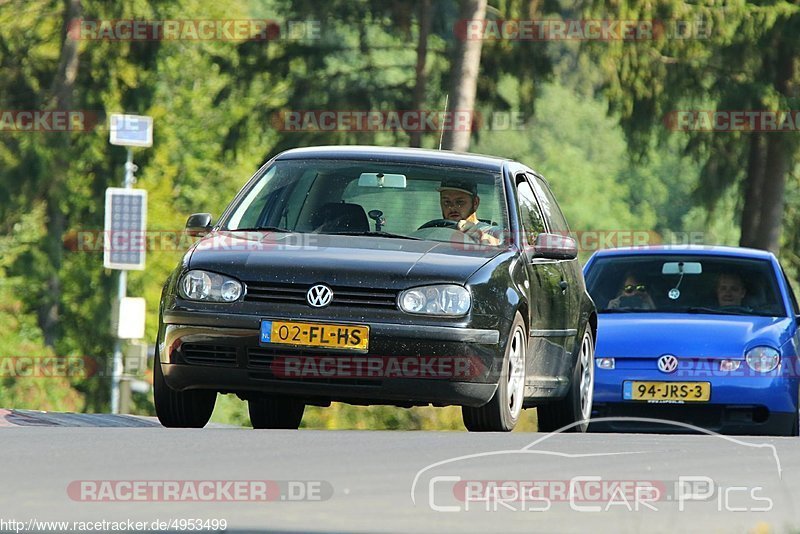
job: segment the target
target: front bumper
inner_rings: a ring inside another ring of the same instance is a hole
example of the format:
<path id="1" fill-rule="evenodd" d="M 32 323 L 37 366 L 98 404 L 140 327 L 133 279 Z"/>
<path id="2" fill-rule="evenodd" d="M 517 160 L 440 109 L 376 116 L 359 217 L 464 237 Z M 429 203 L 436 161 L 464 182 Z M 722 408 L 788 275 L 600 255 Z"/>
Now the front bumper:
<path id="1" fill-rule="evenodd" d="M 326 404 L 332 400 L 356 404 L 437 405 L 481 406 L 490 400 L 497 388 L 505 347 L 499 329 L 482 329 L 370 322 L 356 322 L 370 327 L 369 350 L 365 353 L 337 350 L 322 350 L 259 343 L 261 319 L 289 319 L 254 315 L 224 315 L 202 312 L 171 311 L 165 313 L 158 343 L 162 370 L 167 384 L 175 390 L 206 389 L 236 393 L 246 398 L 250 394 L 264 393 L 295 396 L 310 404 Z M 326 321 L 317 322 L 353 323 L 353 321 Z"/>
<path id="2" fill-rule="evenodd" d="M 729 374 L 705 370 L 691 374 L 687 372 L 671 375 L 649 370 L 610 370 L 596 369 L 592 419 L 604 417 L 613 418 L 636 417 L 676 421 L 716 432 L 731 434 L 786 434 L 797 418 L 798 379 L 776 373 L 756 377 L 753 373 Z M 669 403 L 627 400 L 623 398 L 623 382 L 632 380 L 663 382 L 708 382 L 711 386 L 711 396 L 708 402 Z M 664 433 L 690 431 L 684 427 L 645 422 L 632 422 L 620 420 L 591 424 L 592 431 L 652 431 Z"/>

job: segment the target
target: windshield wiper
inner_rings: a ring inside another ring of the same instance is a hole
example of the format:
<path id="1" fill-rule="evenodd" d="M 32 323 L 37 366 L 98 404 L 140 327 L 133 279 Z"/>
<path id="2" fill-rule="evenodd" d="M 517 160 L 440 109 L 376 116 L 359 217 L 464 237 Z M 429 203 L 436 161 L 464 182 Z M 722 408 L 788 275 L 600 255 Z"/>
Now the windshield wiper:
<path id="1" fill-rule="evenodd" d="M 359 236 L 381 237 L 390 238 L 394 238 L 416 240 L 422 240 L 419 238 L 405 235 L 397 234 L 390 233 L 381 231 L 350 231 L 348 232 L 322 232 L 323 235 L 336 235 Z"/>
<path id="2" fill-rule="evenodd" d="M 228 231 L 250 231 L 255 232 L 259 231 L 268 232 L 281 232 L 288 233 L 293 231 L 288 229 L 274 226 L 259 226 L 261 227 L 242 228 L 238 228 L 234 230 L 225 230 Z"/>
<path id="3" fill-rule="evenodd" d="M 723 310 L 715 308 L 707 307 L 690 307 L 685 310 L 689 313 L 706 313 L 710 314 L 731 315 L 753 315 L 753 313 L 748 312 L 744 311 L 734 310 Z"/>
<path id="4" fill-rule="evenodd" d="M 631 308 L 628 307 L 624 308 L 608 308 L 599 310 L 598 313 L 650 313 L 659 312 L 660 310 L 649 309 L 637 308 Z"/>

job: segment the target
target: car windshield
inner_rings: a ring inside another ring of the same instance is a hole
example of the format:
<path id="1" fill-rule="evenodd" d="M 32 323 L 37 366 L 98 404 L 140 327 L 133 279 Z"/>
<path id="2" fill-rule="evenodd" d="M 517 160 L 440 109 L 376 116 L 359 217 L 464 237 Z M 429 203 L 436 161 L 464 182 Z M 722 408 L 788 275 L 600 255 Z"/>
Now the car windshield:
<path id="1" fill-rule="evenodd" d="M 774 270 L 770 261 L 719 256 L 687 255 L 632 255 L 597 258 L 586 274 L 587 288 L 601 313 L 627 313 L 656 312 L 700 314 L 775 316 L 785 316 L 786 312 Z"/>
<path id="2" fill-rule="evenodd" d="M 453 227 L 460 220 L 450 211 L 443 215 L 445 205 L 468 211 L 470 207 L 477 205 L 476 222 L 481 230 L 496 236 L 502 245 L 507 234 L 507 218 L 500 172 L 448 165 L 375 162 L 367 160 L 315 160 L 279 160 L 267 168 L 247 186 L 220 225 L 225 230 L 251 230 L 268 229 L 305 233 L 371 235 L 440 241 L 469 241 L 467 235 Z"/>

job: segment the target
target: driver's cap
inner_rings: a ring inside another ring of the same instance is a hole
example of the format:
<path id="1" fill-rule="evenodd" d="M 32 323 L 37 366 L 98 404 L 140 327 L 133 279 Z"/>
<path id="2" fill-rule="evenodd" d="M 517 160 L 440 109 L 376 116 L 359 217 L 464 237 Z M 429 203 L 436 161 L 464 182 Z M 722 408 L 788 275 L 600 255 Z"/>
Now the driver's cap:
<path id="1" fill-rule="evenodd" d="M 445 190 L 454 190 L 464 192 L 473 196 L 477 196 L 477 184 L 474 182 L 456 179 L 447 179 L 442 181 L 438 191 L 441 192 Z"/>

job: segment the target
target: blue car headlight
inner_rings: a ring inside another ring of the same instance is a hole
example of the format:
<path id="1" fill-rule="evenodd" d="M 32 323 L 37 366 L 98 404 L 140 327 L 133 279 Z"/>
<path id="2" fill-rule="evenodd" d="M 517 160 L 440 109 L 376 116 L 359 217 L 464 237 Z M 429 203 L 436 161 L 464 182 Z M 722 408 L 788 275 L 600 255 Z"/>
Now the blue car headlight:
<path id="1" fill-rule="evenodd" d="M 765 373 L 776 369 L 780 362 L 780 353 L 775 349 L 768 346 L 757 346 L 747 351 L 745 358 L 748 365 L 755 371 Z"/>
<path id="2" fill-rule="evenodd" d="M 200 270 L 191 270 L 183 275 L 178 285 L 178 291 L 181 297 L 193 301 L 215 302 L 230 303 L 239 300 L 245 291 L 241 282 L 230 277 Z"/>
<path id="3" fill-rule="evenodd" d="M 419 287 L 406 290 L 399 295 L 398 304 L 401 310 L 408 313 L 453 316 L 465 315 L 471 307 L 471 294 L 467 289 L 461 286 L 452 284 L 442 284 Z"/>
<path id="4" fill-rule="evenodd" d="M 596 359 L 596 364 L 598 368 L 606 370 L 611 370 L 615 369 L 615 358 L 609 357 L 602 357 Z"/>

